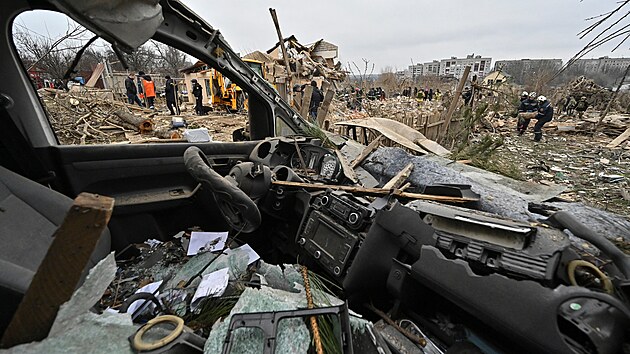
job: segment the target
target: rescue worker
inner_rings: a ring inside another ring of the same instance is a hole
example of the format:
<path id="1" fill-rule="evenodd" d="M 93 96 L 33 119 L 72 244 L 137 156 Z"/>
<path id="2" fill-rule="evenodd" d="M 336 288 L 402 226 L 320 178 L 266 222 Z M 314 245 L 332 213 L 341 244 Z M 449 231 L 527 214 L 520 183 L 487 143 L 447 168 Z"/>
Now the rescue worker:
<path id="1" fill-rule="evenodd" d="M 586 97 L 584 96 L 582 96 L 575 106 L 575 109 L 578 113 L 578 117 L 581 119 L 584 113 L 587 109 L 589 105 L 589 104 Z"/>
<path id="2" fill-rule="evenodd" d="M 176 87 L 172 78 L 168 74 L 165 77 L 166 81 L 165 84 L 165 93 L 167 106 L 169 110 L 171 115 L 180 114 L 179 107 L 176 102 Z"/>
<path id="3" fill-rule="evenodd" d="M 553 119 L 554 112 L 553 107 L 546 97 L 541 95 L 537 98 L 538 104 L 537 114 L 535 118 L 537 122 L 534 127 L 534 141 L 539 142 L 542 138 L 542 128 L 545 124 Z"/>
<path id="4" fill-rule="evenodd" d="M 203 115 L 202 93 L 202 88 L 200 84 L 198 83 L 196 79 L 192 79 L 191 81 L 192 87 L 192 93 L 195 98 L 195 111 L 197 115 Z"/>
<path id="5" fill-rule="evenodd" d="M 314 121 L 316 118 L 318 113 L 318 109 L 320 105 L 324 98 L 324 96 L 322 92 L 317 86 L 317 85 L 316 81 L 311 81 L 311 85 L 313 88 L 311 99 L 309 107 L 309 115 Z"/>
<path id="6" fill-rule="evenodd" d="M 462 98 L 464 99 L 464 103 L 467 107 L 468 106 L 472 105 L 472 92 L 469 86 L 465 87 L 463 94 L 462 92 Z"/>
<path id="7" fill-rule="evenodd" d="M 523 91 L 521 95 L 520 100 L 521 103 L 528 99 L 529 97 L 529 93 L 527 91 Z"/>
<path id="8" fill-rule="evenodd" d="M 537 98 L 537 92 L 532 92 L 528 94 L 527 99 L 523 100 L 521 95 L 521 103 L 518 110 L 519 115 L 517 127 L 518 134 L 519 136 L 524 134 L 532 118 L 525 118 L 520 116 L 521 113 L 527 113 L 536 112 L 538 108 L 538 104 L 536 100 Z M 527 94 L 524 91 L 523 94 Z"/>
<path id="9" fill-rule="evenodd" d="M 144 90 L 147 108 L 154 109 L 154 101 L 156 96 L 155 83 L 154 83 L 149 75 L 145 75 L 142 80 L 142 83 Z"/>
<path id="10" fill-rule="evenodd" d="M 127 79 L 126 77 L 125 82 L 126 94 L 128 99 L 128 103 L 131 104 L 137 103 L 139 106 L 143 107 L 143 105 L 137 95 L 137 90 L 135 82 L 135 74 L 133 73 L 129 73 Z"/>
<path id="11" fill-rule="evenodd" d="M 576 99 L 572 96 L 570 96 L 569 101 L 567 105 L 567 114 L 571 116 L 573 115 L 574 110 L 576 107 L 577 103 Z"/>

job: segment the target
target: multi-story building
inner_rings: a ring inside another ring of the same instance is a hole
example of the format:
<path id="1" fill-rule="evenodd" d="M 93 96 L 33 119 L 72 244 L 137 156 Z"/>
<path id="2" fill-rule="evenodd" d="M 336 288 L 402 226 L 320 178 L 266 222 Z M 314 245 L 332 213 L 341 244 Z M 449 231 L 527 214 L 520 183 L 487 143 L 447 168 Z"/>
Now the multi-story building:
<path id="1" fill-rule="evenodd" d="M 412 65 L 408 67 L 408 70 L 411 76 L 414 77 L 418 77 L 423 75 L 423 64 L 417 63 L 419 64 Z"/>
<path id="2" fill-rule="evenodd" d="M 423 66 L 422 76 L 436 76 L 440 74 L 440 61 L 436 60 L 431 61 L 433 62 L 429 62 L 422 64 Z"/>
<path id="3" fill-rule="evenodd" d="M 598 73 L 612 71 L 621 71 L 625 70 L 630 63 L 630 58 L 609 58 L 608 56 L 604 56 L 596 59 L 580 59 L 576 60 L 573 66 L 582 70 L 587 74 Z"/>
<path id="4" fill-rule="evenodd" d="M 439 66 L 439 76 L 452 76 L 459 79 L 463 74 L 466 66 L 471 66 L 470 77 L 475 75 L 481 79 L 491 71 L 491 63 L 492 59 L 488 57 L 482 57 L 479 55 L 476 56 L 473 54 L 463 58 L 452 57 L 449 59 L 441 59 Z"/>

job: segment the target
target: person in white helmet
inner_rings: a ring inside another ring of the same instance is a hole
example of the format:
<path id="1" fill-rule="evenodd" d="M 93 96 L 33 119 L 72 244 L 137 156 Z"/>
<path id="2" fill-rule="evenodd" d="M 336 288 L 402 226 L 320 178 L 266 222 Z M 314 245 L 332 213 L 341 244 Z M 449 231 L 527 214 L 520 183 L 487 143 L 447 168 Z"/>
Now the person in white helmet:
<path id="1" fill-rule="evenodd" d="M 521 99 L 521 103 L 518 110 L 519 113 L 524 113 L 537 112 L 538 104 L 536 100 L 536 92 L 532 92 L 527 94 L 527 92 L 523 92 L 523 95 L 527 95 L 526 99 Z M 531 119 L 519 117 L 517 125 L 517 130 L 519 135 L 523 135 L 527 128 L 529 124 Z"/>
<path id="2" fill-rule="evenodd" d="M 542 95 L 537 98 L 538 103 L 538 107 L 537 114 L 535 118 L 537 122 L 534 127 L 534 141 L 539 142 L 542 137 L 542 128 L 545 124 L 553 119 L 554 110 L 551 104 L 545 96 Z"/>

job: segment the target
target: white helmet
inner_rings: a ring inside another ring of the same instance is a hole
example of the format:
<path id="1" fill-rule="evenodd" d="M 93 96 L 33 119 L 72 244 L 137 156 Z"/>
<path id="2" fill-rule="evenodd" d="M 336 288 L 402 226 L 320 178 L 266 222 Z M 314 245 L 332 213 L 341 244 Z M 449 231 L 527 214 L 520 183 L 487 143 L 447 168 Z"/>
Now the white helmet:
<path id="1" fill-rule="evenodd" d="M 528 96 L 529 95 L 527 91 L 523 91 L 521 95 L 521 96 L 525 97 L 523 96 Z"/>
<path id="2" fill-rule="evenodd" d="M 545 96 L 541 95 L 540 96 L 539 95 L 537 99 L 539 102 L 543 102 L 547 101 L 547 98 Z"/>
<path id="3" fill-rule="evenodd" d="M 534 98 L 535 100 L 537 96 L 538 96 L 536 92 L 530 92 L 529 94 L 529 98 L 533 100 Z"/>

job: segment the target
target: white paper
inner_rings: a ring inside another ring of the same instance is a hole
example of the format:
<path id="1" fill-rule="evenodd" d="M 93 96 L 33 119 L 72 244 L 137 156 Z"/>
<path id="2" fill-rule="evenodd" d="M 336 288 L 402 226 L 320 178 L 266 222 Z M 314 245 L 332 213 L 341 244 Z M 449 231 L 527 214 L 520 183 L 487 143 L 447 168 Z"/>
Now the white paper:
<path id="1" fill-rule="evenodd" d="M 140 306 L 145 303 L 141 311 L 137 312 L 139 314 L 147 310 L 147 309 L 151 310 L 156 306 L 152 301 L 144 299 L 140 299 L 133 302 L 128 308 L 127 313 L 133 315 Z M 151 293 L 157 297 L 158 293 L 156 292 L 164 280 L 159 280 L 161 281 L 154 282 L 146 285 L 135 292 L 136 294 L 143 292 Z"/>
<path id="2" fill-rule="evenodd" d="M 218 297 L 224 294 L 227 287 L 229 279 L 228 268 L 223 268 L 214 272 L 204 275 L 195 293 L 191 302 L 191 309 L 195 310 L 204 297 Z"/>
<path id="3" fill-rule="evenodd" d="M 249 265 L 260 259 L 260 256 L 252 249 L 250 245 L 246 244 L 243 245 L 237 248 L 228 250 L 225 252 L 229 255 L 232 252 L 237 250 L 241 250 L 246 252 L 249 258 L 248 265 Z"/>
<path id="4" fill-rule="evenodd" d="M 207 142 L 212 141 L 212 137 L 209 135 L 208 130 L 207 128 L 198 128 L 196 129 L 186 129 L 183 134 L 187 141 L 190 142 Z"/>
<path id="5" fill-rule="evenodd" d="M 192 232 L 191 235 L 189 245 L 188 244 L 187 256 L 195 255 L 202 251 L 205 252 L 214 252 L 224 250 L 226 239 L 227 241 L 228 231 L 224 232 Z"/>

